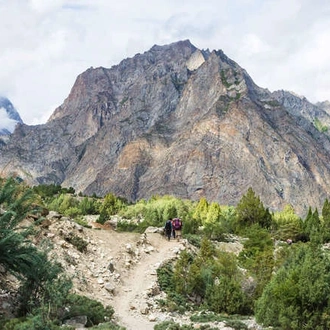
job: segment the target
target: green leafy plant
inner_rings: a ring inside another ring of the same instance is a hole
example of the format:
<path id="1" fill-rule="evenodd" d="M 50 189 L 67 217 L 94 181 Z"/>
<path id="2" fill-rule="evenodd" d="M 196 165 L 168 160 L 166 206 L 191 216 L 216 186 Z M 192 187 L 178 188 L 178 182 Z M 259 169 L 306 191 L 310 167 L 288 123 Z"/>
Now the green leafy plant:
<path id="1" fill-rule="evenodd" d="M 232 84 L 229 83 L 226 77 L 226 74 L 224 70 L 221 70 L 220 73 L 222 84 L 227 88 L 229 88 Z"/>
<path id="2" fill-rule="evenodd" d="M 80 237 L 72 233 L 69 233 L 69 235 L 65 236 L 64 239 L 75 247 L 78 251 L 82 252 L 86 252 L 87 250 L 88 242 L 83 239 Z"/>
<path id="3" fill-rule="evenodd" d="M 101 303 L 97 301 L 84 296 L 80 296 L 75 294 L 72 294 L 67 297 L 66 306 L 68 306 L 68 311 L 66 311 L 63 317 L 63 320 L 71 318 L 75 316 L 83 315 L 87 315 L 87 326 L 93 326 L 98 324 L 104 322 L 105 317 L 110 319 L 114 316 L 114 311 L 112 307 L 108 306 L 104 307 Z"/>
<path id="4" fill-rule="evenodd" d="M 121 210 L 126 207 L 127 203 L 123 198 L 116 197 L 114 194 L 110 193 L 106 195 L 102 204 L 100 207 L 100 215 L 97 221 L 98 222 L 102 224 L 104 224 L 111 216 L 116 214 Z"/>
<path id="5" fill-rule="evenodd" d="M 325 125 L 323 125 L 321 121 L 316 117 L 314 119 L 314 125 L 319 132 L 324 133 L 322 132 L 326 132 L 328 131 L 328 127 Z"/>

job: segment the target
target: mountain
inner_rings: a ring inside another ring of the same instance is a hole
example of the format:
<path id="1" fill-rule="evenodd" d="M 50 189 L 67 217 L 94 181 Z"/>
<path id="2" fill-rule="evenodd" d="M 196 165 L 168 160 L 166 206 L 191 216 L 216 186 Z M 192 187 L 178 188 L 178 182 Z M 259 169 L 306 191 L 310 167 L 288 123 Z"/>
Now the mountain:
<path id="1" fill-rule="evenodd" d="M 10 101 L 5 97 L 0 96 L 0 136 L 3 135 L 8 135 L 12 133 L 17 123 L 23 123 L 23 122 L 19 114 Z"/>
<path id="2" fill-rule="evenodd" d="M 311 104 L 305 99 L 288 92 L 279 91 L 273 93 L 256 85 L 245 70 L 219 50 L 199 50 L 187 40 L 163 46 L 154 45 L 149 51 L 124 60 L 111 68 L 91 68 L 79 75 L 64 103 L 56 109 L 46 124 L 36 126 L 18 125 L 6 145 L 0 146 L 0 168 L 2 175 L 17 175 L 31 184 L 46 183 L 55 183 L 74 187 L 79 193 L 103 195 L 110 192 L 132 201 L 157 195 L 169 194 L 184 198 L 196 200 L 202 197 L 224 204 L 235 205 L 250 186 L 260 197 L 264 204 L 272 210 L 280 209 L 289 202 L 301 215 L 310 207 L 321 207 L 330 190 L 330 141 L 326 128 L 330 120 L 326 108 Z"/>

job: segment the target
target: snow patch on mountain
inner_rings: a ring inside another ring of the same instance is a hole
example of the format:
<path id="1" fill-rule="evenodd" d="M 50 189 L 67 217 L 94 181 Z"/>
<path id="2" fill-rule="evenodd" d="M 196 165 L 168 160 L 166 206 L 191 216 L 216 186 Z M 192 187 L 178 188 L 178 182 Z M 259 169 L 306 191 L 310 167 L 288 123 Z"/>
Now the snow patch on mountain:
<path id="1" fill-rule="evenodd" d="M 17 123 L 17 121 L 13 119 L 10 118 L 5 108 L 1 107 L 0 110 L 0 132 L 7 133 L 7 134 L 12 133 Z"/>
<path id="2" fill-rule="evenodd" d="M 6 135 L 11 134 L 14 130 L 17 123 L 23 123 L 22 119 L 21 119 L 19 114 L 12 104 L 8 99 L 4 97 L 0 97 L 0 135 Z"/>

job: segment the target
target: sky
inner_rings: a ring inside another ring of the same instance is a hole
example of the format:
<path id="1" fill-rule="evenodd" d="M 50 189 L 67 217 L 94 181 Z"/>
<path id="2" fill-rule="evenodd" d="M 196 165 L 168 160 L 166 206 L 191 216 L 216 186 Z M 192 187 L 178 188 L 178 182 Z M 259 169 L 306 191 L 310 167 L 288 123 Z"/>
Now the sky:
<path id="1" fill-rule="evenodd" d="M 32 125 L 45 123 L 56 108 L 61 105 L 69 93 L 78 75 L 91 67 L 104 67 L 109 68 L 124 59 L 149 50 L 154 44 L 163 45 L 187 39 L 199 49 L 221 50 L 248 72 L 256 84 L 271 91 L 282 89 L 304 96 L 311 102 L 330 100 L 330 1 L 326 0 L 155 0 L 123 0 L 119 1 L 107 0 L 0 0 L 0 95 L 8 97 L 18 111 L 25 124 Z"/>

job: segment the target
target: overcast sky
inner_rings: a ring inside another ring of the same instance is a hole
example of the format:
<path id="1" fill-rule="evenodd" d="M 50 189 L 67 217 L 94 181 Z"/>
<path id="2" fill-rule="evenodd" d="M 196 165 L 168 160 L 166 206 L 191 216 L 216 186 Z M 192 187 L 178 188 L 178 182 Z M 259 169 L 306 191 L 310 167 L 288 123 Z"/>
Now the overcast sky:
<path id="1" fill-rule="evenodd" d="M 90 67 L 110 67 L 118 63 L 123 59 L 148 50 L 155 44 L 162 45 L 186 39 L 200 49 L 220 49 L 248 72 L 257 85 L 272 90 L 285 89 L 307 97 L 312 102 L 330 99 L 330 1 L 326 0 L 182 0 L 116 0 L 0 0 L 1 27 L 0 32 L 0 94 L 9 98 L 19 112 L 24 122 L 28 124 L 44 123 L 57 106 L 61 105 L 69 93 L 77 76 Z"/>

